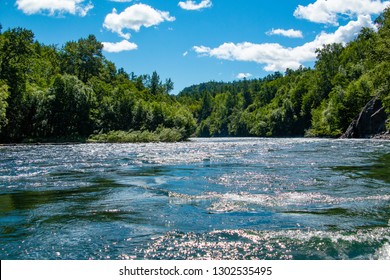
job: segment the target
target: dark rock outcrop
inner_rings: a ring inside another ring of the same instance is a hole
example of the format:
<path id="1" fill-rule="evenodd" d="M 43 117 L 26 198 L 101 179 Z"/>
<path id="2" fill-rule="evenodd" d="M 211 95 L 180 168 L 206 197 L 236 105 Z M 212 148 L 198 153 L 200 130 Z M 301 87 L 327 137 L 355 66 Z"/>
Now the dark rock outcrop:
<path id="1" fill-rule="evenodd" d="M 340 138 L 370 138 L 378 134 L 384 133 L 386 130 L 386 121 L 388 118 L 388 116 L 379 97 L 375 97 L 369 102 L 368 102 L 359 115 L 350 125 L 345 133 Z"/>

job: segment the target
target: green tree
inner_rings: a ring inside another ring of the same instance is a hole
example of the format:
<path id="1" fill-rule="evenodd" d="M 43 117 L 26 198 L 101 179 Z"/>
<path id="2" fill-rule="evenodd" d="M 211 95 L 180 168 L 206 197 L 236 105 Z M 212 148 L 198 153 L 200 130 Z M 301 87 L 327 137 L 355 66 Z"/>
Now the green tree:
<path id="1" fill-rule="evenodd" d="M 77 77 L 69 75 L 64 75 L 62 76 L 57 76 L 50 91 L 51 98 L 50 109 L 50 124 L 52 136 L 57 137 L 80 136 L 87 136 L 93 131 L 93 125 L 90 114 L 94 104 L 95 98 L 93 91 L 82 83 Z"/>
<path id="2" fill-rule="evenodd" d="M 201 121 L 207 119 L 210 115 L 212 111 L 212 98 L 209 92 L 207 91 L 206 91 L 202 98 L 201 103 L 201 110 L 199 114 L 199 121 Z"/>
<path id="3" fill-rule="evenodd" d="M 380 28 L 378 32 L 379 37 L 378 38 L 375 43 L 375 48 L 373 48 L 374 53 L 376 62 L 381 61 L 389 61 L 390 59 L 390 7 L 388 7 L 383 13 L 381 16 L 380 23 Z"/>
<path id="4" fill-rule="evenodd" d="M 78 79 L 86 83 L 88 79 L 94 76 L 99 76 L 100 71 L 103 67 L 103 58 L 102 51 L 103 47 L 102 43 L 98 42 L 94 35 L 90 35 L 85 39 L 81 39 L 76 42 L 70 42 L 66 43 L 62 51 L 62 69 L 63 73 L 74 75 L 78 77 Z"/>
<path id="5" fill-rule="evenodd" d="M 160 77 L 159 76 L 155 70 L 152 74 L 150 81 L 150 91 L 152 95 L 154 95 L 158 94 L 161 87 Z"/>
<path id="6" fill-rule="evenodd" d="M 168 95 L 174 88 L 174 84 L 173 81 L 169 78 L 167 79 L 166 80 L 164 85 L 165 91 Z"/>
<path id="7" fill-rule="evenodd" d="M 251 103 L 252 105 L 252 97 L 249 86 L 249 83 L 245 77 L 243 80 L 243 86 L 242 93 L 244 100 L 243 105 L 243 109 L 246 109 Z"/>
<path id="8" fill-rule="evenodd" d="M 7 99 L 9 94 L 8 91 L 8 86 L 0 81 L 0 133 L 2 129 L 7 123 L 6 111 L 8 106 Z"/>
<path id="9" fill-rule="evenodd" d="M 2 130 L 2 138 L 6 141 L 18 141 L 23 137 L 24 133 L 23 126 L 25 122 L 25 114 L 26 110 L 25 105 L 25 98 L 28 74 L 31 66 L 31 58 L 34 57 L 34 50 L 33 46 L 34 38 L 34 34 L 29 30 L 21 28 L 13 28 L 15 29 L 8 30 L 1 35 L 2 39 L 0 42 L 0 80 L 3 80 L 9 86 L 9 96 L 7 100 L 8 108 L 6 112 L 6 116 L 8 123 Z"/>
<path id="10" fill-rule="evenodd" d="M 343 50 L 343 46 L 340 44 L 332 44 L 328 45 L 324 45 L 323 48 L 316 51 L 317 55 L 317 61 L 315 65 L 315 68 L 318 73 L 318 79 L 316 83 L 318 85 L 318 89 L 317 94 L 322 98 L 326 98 L 332 89 L 333 85 L 333 79 L 337 74 L 339 70 L 340 64 L 340 56 Z"/>

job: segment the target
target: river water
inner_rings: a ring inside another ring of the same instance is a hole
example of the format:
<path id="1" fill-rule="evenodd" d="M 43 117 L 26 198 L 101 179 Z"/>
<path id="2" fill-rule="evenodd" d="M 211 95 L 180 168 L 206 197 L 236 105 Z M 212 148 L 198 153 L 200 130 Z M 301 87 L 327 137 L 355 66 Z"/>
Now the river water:
<path id="1" fill-rule="evenodd" d="M 290 139 L 227 138 L 223 139 L 194 139 L 184 143 L 43 145 L 0 146 L 0 259 L 219 259 L 390 259 L 390 142 L 365 140 Z"/>

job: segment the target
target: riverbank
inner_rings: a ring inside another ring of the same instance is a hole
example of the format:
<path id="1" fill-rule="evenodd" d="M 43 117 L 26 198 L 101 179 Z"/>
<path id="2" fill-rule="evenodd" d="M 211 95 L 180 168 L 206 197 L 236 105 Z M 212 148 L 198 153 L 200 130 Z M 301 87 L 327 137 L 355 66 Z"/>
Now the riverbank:
<path id="1" fill-rule="evenodd" d="M 178 129 L 169 129 L 165 128 L 156 132 L 142 131 L 112 131 L 105 133 L 94 134 L 88 137 L 64 137 L 58 138 L 36 139 L 27 139 L 19 143 L 0 143 L 0 146 L 19 145 L 60 145 L 73 144 L 96 143 L 167 143 L 171 143 L 187 141 L 190 139 L 184 136 Z M 390 141 L 390 132 L 386 132 L 377 134 L 367 138 L 356 138 L 354 139 L 381 140 Z M 315 137 L 301 136 L 296 138 L 317 138 Z M 281 139 L 290 137 L 265 137 L 268 138 L 276 138 Z M 338 139 L 334 137 L 329 137 L 329 139 Z M 205 137 L 212 139 L 215 137 Z M 246 138 L 254 138 L 252 137 L 243 137 Z"/>
<path id="2" fill-rule="evenodd" d="M 143 131 L 112 131 L 104 133 L 93 134 L 87 137 L 78 136 L 74 136 L 50 138 L 29 138 L 19 142 L 5 143 L 7 142 L 0 143 L 0 145 L 24 145 L 22 144 L 31 145 L 48 145 L 46 144 L 54 145 L 71 144 L 94 143 L 159 143 L 157 142 L 168 143 L 180 142 L 188 140 L 187 135 L 181 130 L 173 128 L 160 128 L 153 132 L 145 130 Z"/>
<path id="3" fill-rule="evenodd" d="M 372 139 L 386 140 L 390 140 L 390 132 L 386 132 L 384 133 L 378 134 L 373 136 Z"/>

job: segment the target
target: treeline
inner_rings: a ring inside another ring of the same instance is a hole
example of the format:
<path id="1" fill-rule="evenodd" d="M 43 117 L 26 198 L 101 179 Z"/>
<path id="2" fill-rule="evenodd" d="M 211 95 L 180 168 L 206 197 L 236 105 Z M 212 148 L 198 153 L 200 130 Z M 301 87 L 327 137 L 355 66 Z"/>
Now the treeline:
<path id="1" fill-rule="evenodd" d="M 286 70 L 284 74 L 277 72 L 264 78 L 231 82 L 210 82 L 185 88 L 178 96 L 172 96 L 173 82 L 169 79 L 162 81 L 156 71 L 150 75 L 136 75 L 119 69 L 102 55 L 103 46 L 94 36 L 67 43 L 63 47 L 48 46 L 36 41 L 33 32 L 22 28 L 9 29 L 2 33 L 0 25 L 0 143 L 20 142 L 89 140 L 97 142 L 114 142 L 179 141 L 194 135 L 205 137 L 216 136 L 325 136 L 338 137 L 344 132 L 366 104 L 374 98 L 379 99 L 384 110 L 390 115 L 390 10 L 388 9 L 376 20 L 378 31 L 364 28 L 354 41 L 345 46 L 338 44 L 327 45 L 317 51 L 317 60 L 313 69 Z M 386 130 L 390 130 L 389 122 Z"/>
<path id="2" fill-rule="evenodd" d="M 151 135 L 153 139 L 176 141 L 188 138 L 195 130 L 196 124 L 190 111 L 169 94 L 173 87 L 173 82 L 169 79 L 163 82 L 157 73 L 137 76 L 133 73 L 127 73 L 122 69 L 117 69 L 115 65 L 104 57 L 102 53 L 103 46 L 92 34 L 87 38 L 67 43 L 60 48 L 42 44 L 36 41 L 32 31 L 20 28 L 10 29 L 2 33 L 0 28 L 0 142 L 4 143 L 28 141 L 65 141 L 84 140 L 93 135 L 106 135 L 110 132 L 119 131 L 116 135 L 125 135 L 122 131 L 134 136 L 137 131 L 146 135 Z"/>
<path id="3" fill-rule="evenodd" d="M 390 113 L 390 12 L 388 8 L 376 21 L 379 31 L 363 28 L 357 38 L 344 47 L 340 44 L 327 45 L 317 51 L 317 60 L 313 69 L 301 68 L 295 71 L 287 69 L 284 74 L 278 72 L 261 79 L 236 81 L 231 83 L 211 82 L 189 87 L 183 90 L 178 96 L 178 100 L 190 109 L 198 123 L 196 134 L 203 137 L 216 136 L 324 136 L 337 137 L 344 133 L 348 127 L 368 102 L 375 97 L 380 99 L 386 112 Z"/>

